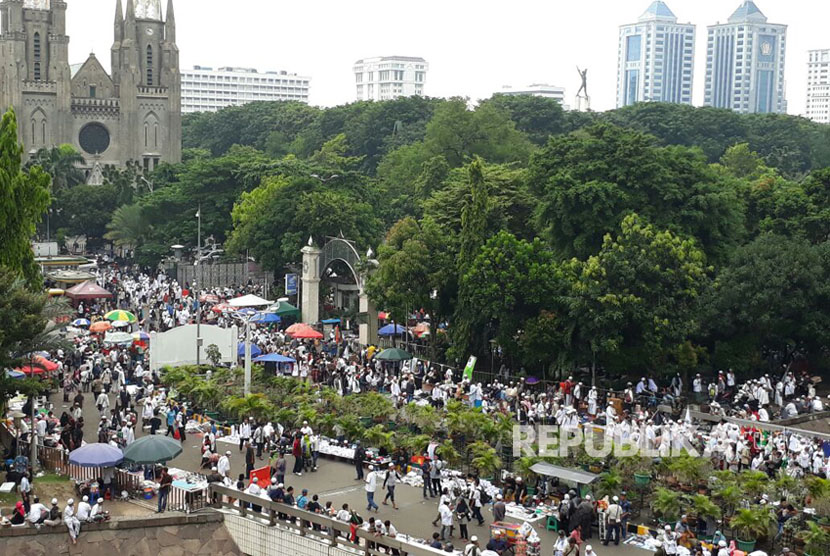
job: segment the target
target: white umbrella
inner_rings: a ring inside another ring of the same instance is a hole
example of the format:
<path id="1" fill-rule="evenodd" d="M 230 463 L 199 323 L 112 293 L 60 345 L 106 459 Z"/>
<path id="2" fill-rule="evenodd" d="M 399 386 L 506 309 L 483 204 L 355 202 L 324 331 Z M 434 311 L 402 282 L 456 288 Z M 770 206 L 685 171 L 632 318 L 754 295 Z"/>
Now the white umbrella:
<path id="1" fill-rule="evenodd" d="M 133 338 L 131 334 L 123 332 L 116 332 L 112 333 L 108 333 L 105 335 L 104 342 L 112 344 L 128 344 L 133 342 Z"/>
<path id="2" fill-rule="evenodd" d="M 120 321 L 114 321 L 111 323 L 114 328 L 121 328 L 128 327 L 130 323 L 126 321 L 122 321 L 118 320 Z"/>
<path id="3" fill-rule="evenodd" d="M 272 305 L 273 301 L 266 300 L 258 296 L 251 294 L 243 296 L 231 300 L 227 303 L 232 307 L 238 308 L 241 307 L 259 307 Z"/>

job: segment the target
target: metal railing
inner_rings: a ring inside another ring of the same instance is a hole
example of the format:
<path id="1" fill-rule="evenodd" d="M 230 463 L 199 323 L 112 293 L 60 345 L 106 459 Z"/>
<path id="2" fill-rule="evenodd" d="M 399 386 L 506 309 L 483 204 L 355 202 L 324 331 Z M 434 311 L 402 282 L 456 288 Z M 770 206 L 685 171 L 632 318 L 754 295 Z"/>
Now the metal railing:
<path id="1" fill-rule="evenodd" d="M 419 556 L 429 556 L 446 553 L 423 544 L 415 543 L 384 536 L 377 536 L 358 526 L 319 514 L 310 512 L 291 506 L 216 484 L 211 484 L 208 489 L 213 508 L 229 508 L 238 512 L 243 517 L 250 518 L 272 527 L 279 527 L 299 536 L 311 538 L 330 546 L 356 550 L 366 555 L 381 556 L 398 553 L 402 555 Z M 261 507 L 261 511 L 254 511 L 251 506 Z"/>

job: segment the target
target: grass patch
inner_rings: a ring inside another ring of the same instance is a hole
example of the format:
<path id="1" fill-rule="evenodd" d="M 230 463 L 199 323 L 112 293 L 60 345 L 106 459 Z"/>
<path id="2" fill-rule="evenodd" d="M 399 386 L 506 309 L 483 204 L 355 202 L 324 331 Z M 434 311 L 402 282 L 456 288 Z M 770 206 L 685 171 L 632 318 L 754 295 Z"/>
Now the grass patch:
<path id="1" fill-rule="evenodd" d="M 34 484 L 51 484 L 64 483 L 70 480 L 65 476 L 53 473 L 47 473 L 43 476 L 34 478 Z"/>
<path id="2" fill-rule="evenodd" d="M 14 505 L 20 498 L 17 493 L 0 493 L 0 504 L 7 505 Z"/>

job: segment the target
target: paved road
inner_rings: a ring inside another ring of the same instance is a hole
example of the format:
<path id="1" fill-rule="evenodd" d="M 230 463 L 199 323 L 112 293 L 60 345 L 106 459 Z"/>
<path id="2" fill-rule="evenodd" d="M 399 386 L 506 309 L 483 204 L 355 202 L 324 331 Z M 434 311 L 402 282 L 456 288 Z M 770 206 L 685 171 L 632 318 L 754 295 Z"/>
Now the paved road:
<path id="1" fill-rule="evenodd" d="M 303 488 L 309 490 L 309 495 L 318 494 L 322 503 L 331 500 L 338 509 L 345 502 L 366 518 L 370 515 L 366 510 L 366 498 L 362 482 L 355 480 L 354 465 L 322 458 L 318 461 L 319 471 L 306 473 L 301 476 L 286 475 L 286 486 L 293 486 L 297 497 Z M 402 484 L 395 489 L 399 509 L 381 505 L 382 495 L 379 487 L 375 501 L 381 506 L 377 518 L 391 520 L 399 531 L 422 538 L 430 538 L 435 529 L 430 523 L 437 516 L 437 499 L 423 499 L 421 489 Z M 202 440 L 201 435 L 188 435 L 181 455 L 169 463 L 170 466 L 198 472 L 201 459 L 200 447 Z M 98 414 L 91 394 L 86 394 L 84 403 L 85 425 L 85 439 L 89 442 L 97 441 Z M 595 537 L 590 542 L 599 556 L 610 554 L 617 556 L 648 556 L 647 551 L 627 546 L 602 546 Z M 233 453 L 231 460 L 232 477 L 245 471 L 243 455 L 237 447 L 228 443 L 218 442 L 220 452 L 230 449 Z M 482 528 L 473 523 L 468 526 L 470 534 L 485 540 L 489 538 L 489 524 L 492 520 L 492 513 L 486 507 L 482 512 L 486 522 Z M 542 539 L 542 555 L 551 555 L 556 533 L 545 531 L 541 521 L 535 527 Z M 62 394 L 56 394 L 49 399 L 55 406 L 56 416 L 69 407 L 62 402 Z M 288 469 L 292 467 L 292 458 L 288 456 Z M 453 539 L 458 549 L 461 542 Z"/>

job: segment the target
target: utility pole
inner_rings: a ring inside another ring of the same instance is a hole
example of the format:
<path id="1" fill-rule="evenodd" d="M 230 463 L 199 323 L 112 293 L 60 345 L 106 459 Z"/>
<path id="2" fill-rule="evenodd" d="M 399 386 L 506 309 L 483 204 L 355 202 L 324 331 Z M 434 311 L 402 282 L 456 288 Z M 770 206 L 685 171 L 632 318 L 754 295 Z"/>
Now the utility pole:
<path id="1" fill-rule="evenodd" d="M 196 365 L 200 366 L 201 345 L 202 341 L 200 332 L 201 314 L 201 309 L 196 281 L 194 280 L 193 288 L 194 292 L 196 312 L 196 324 L 197 328 L 196 349 Z M 201 205 L 200 202 L 196 216 L 198 221 L 197 228 L 197 263 L 201 257 Z M 194 264 L 194 269 L 196 268 Z"/>

